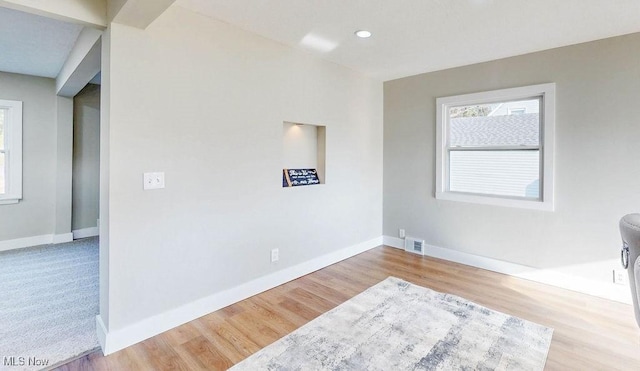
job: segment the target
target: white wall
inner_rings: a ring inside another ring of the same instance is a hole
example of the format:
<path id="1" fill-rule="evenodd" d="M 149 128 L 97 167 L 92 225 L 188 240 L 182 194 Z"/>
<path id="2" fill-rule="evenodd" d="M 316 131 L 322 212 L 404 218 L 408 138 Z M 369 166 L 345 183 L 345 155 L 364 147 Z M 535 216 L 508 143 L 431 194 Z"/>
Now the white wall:
<path id="1" fill-rule="evenodd" d="M 637 164 L 640 157 L 640 104 L 640 62 L 640 33 L 614 38 L 390 81 L 384 84 L 384 235 L 397 236 L 398 228 L 405 228 L 407 235 L 424 238 L 428 244 L 482 256 L 573 275 L 605 283 L 611 283 L 612 269 L 619 267 L 618 259 L 620 242 L 618 220 L 627 213 L 637 212 L 640 207 L 640 168 Z M 435 142 L 436 98 L 554 81 L 557 85 L 555 180 L 555 212 L 524 210 L 455 202 L 435 199 Z"/>
<path id="2" fill-rule="evenodd" d="M 0 250 L 27 246 L 34 243 L 50 243 L 54 241 L 54 235 L 58 235 L 57 242 L 70 238 L 71 208 L 70 202 L 71 192 L 71 131 L 72 103 L 69 99 L 56 97 L 55 92 L 55 80 L 52 79 L 0 72 L 0 99 L 18 100 L 23 102 L 23 198 L 18 204 L 0 205 Z"/>
<path id="3" fill-rule="evenodd" d="M 312 125 L 298 125 L 291 123 L 283 123 L 283 160 L 282 167 L 295 169 L 306 168 L 318 168 L 318 130 L 316 126 Z"/>
<path id="4" fill-rule="evenodd" d="M 96 223 L 99 216 L 99 191 L 100 127 L 100 85 L 89 84 L 74 97 L 73 162 L 73 192 L 72 231 L 97 227 Z"/>
<path id="5" fill-rule="evenodd" d="M 104 144 L 101 151 L 102 181 L 101 220 L 101 251 L 108 249 L 108 259 L 101 259 L 101 283 L 108 291 L 108 302 L 101 298 L 101 316 L 107 331 L 111 333 L 246 282 L 381 236 L 382 224 L 382 84 L 339 66 L 173 5 L 145 31 L 113 23 L 104 38 L 103 62 L 101 140 Z M 326 124 L 326 172 L 331 184 L 294 190 L 281 188 L 283 153 L 283 121 Z M 164 171 L 167 177 L 165 190 L 142 191 L 142 175 L 149 171 Z M 269 260 L 271 248 L 280 248 L 280 262 L 272 265 Z"/>

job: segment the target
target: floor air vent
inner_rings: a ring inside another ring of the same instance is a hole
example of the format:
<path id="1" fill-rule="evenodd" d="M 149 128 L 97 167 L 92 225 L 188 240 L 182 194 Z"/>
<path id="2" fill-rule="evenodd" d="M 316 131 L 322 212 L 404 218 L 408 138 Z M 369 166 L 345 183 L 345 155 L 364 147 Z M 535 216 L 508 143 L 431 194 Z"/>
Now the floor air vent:
<path id="1" fill-rule="evenodd" d="M 421 255 L 424 255 L 425 241 L 409 237 L 405 237 L 405 251 L 406 251 Z"/>

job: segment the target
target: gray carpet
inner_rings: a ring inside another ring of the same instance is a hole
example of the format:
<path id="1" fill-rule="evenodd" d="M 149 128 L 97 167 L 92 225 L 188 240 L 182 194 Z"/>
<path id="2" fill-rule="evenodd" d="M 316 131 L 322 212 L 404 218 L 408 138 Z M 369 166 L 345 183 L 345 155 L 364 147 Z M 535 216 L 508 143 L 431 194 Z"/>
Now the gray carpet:
<path id="1" fill-rule="evenodd" d="M 542 370 L 545 364 L 553 330 L 531 322 L 491 310 L 456 296 L 440 293 L 390 277 L 256 353 L 233 367 L 233 371 L 252 370 Z"/>
<path id="2" fill-rule="evenodd" d="M 49 367 L 98 347 L 95 326 L 95 318 L 99 310 L 99 297 L 98 274 L 99 268 L 98 239 L 95 237 L 57 245 L 51 245 L 0 252 L 0 369 L 17 370 L 37 370 Z M 7 365 L 13 361 L 13 366 Z"/>

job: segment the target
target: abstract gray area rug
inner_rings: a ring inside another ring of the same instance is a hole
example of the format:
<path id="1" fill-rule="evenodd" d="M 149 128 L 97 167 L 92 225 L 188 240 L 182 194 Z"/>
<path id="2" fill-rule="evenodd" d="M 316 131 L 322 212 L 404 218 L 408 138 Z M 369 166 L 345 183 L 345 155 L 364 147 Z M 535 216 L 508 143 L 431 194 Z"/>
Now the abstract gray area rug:
<path id="1" fill-rule="evenodd" d="M 486 308 L 456 296 L 436 292 L 393 277 L 390 277 L 263 349 L 231 368 L 232 371 L 252 370 L 542 370 L 545 364 L 553 330 L 534 323 Z"/>
<path id="2" fill-rule="evenodd" d="M 56 245 L 50 245 L 0 252 L 0 369 L 13 370 L 34 370 L 45 369 L 98 347 L 95 325 L 95 318 L 99 309 L 99 278 L 98 241 L 97 237 Z"/>

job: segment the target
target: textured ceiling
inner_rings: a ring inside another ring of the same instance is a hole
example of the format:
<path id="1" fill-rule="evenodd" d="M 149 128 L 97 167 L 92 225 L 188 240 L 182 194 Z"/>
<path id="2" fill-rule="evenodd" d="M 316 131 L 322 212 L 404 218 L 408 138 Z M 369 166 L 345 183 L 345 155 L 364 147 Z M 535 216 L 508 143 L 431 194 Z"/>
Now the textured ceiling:
<path id="1" fill-rule="evenodd" d="M 354 69 L 381 80 L 385 80 L 507 57 L 640 31 L 640 0 L 389 0 L 178 0 L 175 4 L 229 23 L 291 46 L 308 50 L 323 58 Z M 366 29 L 374 33 L 370 39 L 357 39 L 353 32 L 359 29 Z"/>
<path id="2" fill-rule="evenodd" d="M 9 9 L 0 7 L 0 71 L 55 78 L 58 74 L 63 64 L 67 58 L 83 26 L 81 26 Z"/>

